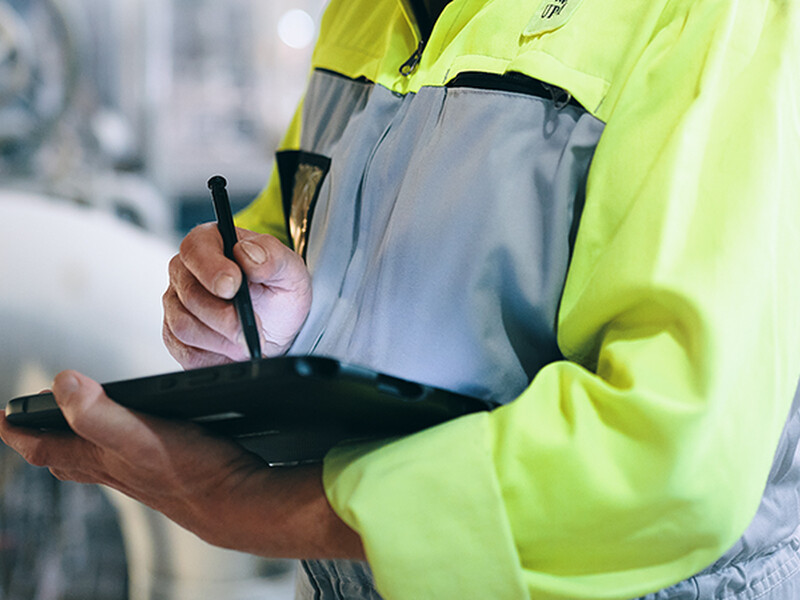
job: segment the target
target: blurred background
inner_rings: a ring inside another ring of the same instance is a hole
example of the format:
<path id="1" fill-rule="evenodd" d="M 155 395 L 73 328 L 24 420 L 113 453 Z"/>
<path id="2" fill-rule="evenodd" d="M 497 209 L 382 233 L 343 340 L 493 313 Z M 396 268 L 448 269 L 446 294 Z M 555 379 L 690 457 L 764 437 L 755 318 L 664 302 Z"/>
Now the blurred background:
<path id="1" fill-rule="evenodd" d="M 166 286 L 166 266 L 182 236 L 194 225 L 214 218 L 205 181 L 216 172 L 225 175 L 234 208 L 244 207 L 267 182 L 274 151 L 301 94 L 324 0 L 0 0 L 0 327 L 0 405 L 13 396 L 41 391 L 59 370 L 73 367 L 103 382 L 178 369 L 160 343 L 161 295 Z M 103 488 L 57 482 L 47 470 L 30 467 L 0 446 L 0 597 L 4 600 L 243 600 L 292 598 L 296 565 L 290 561 L 271 561 L 213 548 L 148 510 Z"/>

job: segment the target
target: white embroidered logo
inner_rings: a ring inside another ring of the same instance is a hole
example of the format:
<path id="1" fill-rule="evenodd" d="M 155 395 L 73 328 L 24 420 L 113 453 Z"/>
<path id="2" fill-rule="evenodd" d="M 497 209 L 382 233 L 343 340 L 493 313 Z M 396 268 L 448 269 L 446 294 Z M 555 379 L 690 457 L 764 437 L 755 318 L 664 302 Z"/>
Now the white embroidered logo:
<path id="1" fill-rule="evenodd" d="M 550 19 L 557 15 L 559 15 L 567 4 L 568 0 L 556 0 L 555 2 L 551 2 L 546 4 L 541 14 L 541 19 Z"/>
<path id="2" fill-rule="evenodd" d="M 536 35 L 557 29 L 564 25 L 574 13 L 583 0 L 544 0 L 540 5 L 536 12 L 524 31 L 524 35 L 529 36 Z"/>

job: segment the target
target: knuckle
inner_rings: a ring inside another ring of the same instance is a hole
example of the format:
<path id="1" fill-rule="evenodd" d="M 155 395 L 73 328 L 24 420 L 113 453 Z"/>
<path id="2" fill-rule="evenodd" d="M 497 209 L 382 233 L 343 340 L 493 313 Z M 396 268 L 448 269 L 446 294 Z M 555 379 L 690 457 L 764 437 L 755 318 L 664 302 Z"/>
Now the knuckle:
<path id="1" fill-rule="evenodd" d="M 194 325 L 194 319 L 201 320 L 211 297 L 200 285 L 195 282 L 177 290 L 173 288 L 165 293 L 162 300 L 165 319 L 176 334 L 179 329 L 183 330 Z"/>
<path id="2" fill-rule="evenodd" d="M 168 350 L 172 353 L 173 347 L 175 340 L 173 335 L 166 320 L 163 321 L 161 335 L 162 333 L 162 340 Z"/>
<path id="3" fill-rule="evenodd" d="M 195 350 L 178 340 L 166 325 L 162 328 L 162 338 L 167 349 L 170 354 L 181 366 L 186 367 L 191 366 Z"/>
<path id="4" fill-rule="evenodd" d="M 169 281 L 168 290 L 172 289 L 175 293 L 179 293 L 182 288 L 186 287 L 187 282 L 191 282 L 194 278 L 191 274 L 187 266 L 180 257 L 176 257 L 171 260 L 169 271 Z"/>
<path id="5" fill-rule="evenodd" d="M 179 256 L 182 257 L 192 256 L 203 248 L 206 239 L 217 229 L 215 223 L 204 223 L 194 227 L 183 239 L 179 247 Z"/>
<path id="6" fill-rule="evenodd" d="M 163 294 L 161 298 L 162 303 L 162 307 L 166 313 L 174 304 L 177 297 L 174 288 L 170 285 L 167 289 Z"/>
<path id="7" fill-rule="evenodd" d="M 45 467 L 49 465 L 51 461 L 49 453 L 42 443 L 38 440 L 22 453 L 23 458 L 30 464 L 37 467 Z"/>
<path id="8" fill-rule="evenodd" d="M 182 278 L 182 275 L 186 268 L 179 255 L 175 255 L 170 261 L 168 265 L 168 286 L 166 290 L 173 289 L 178 285 Z"/>
<path id="9" fill-rule="evenodd" d="M 179 304 L 183 306 L 188 311 L 196 315 L 202 307 L 204 307 L 214 297 L 204 289 L 196 280 L 192 280 L 183 284 L 176 292 L 176 298 Z"/>
<path id="10" fill-rule="evenodd" d="M 162 334 L 163 339 L 168 351 L 178 363 L 185 367 L 190 366 L 193 355 L 193 350 L 189 347 L 181 342 L 165 327 Z"/>
<path id="11" fill-rule="evenodd" d="M 198 238 L 202 236 L 206 228 L 207 230 L 206 224 L 199 224 L 190 229 L 188 233 L 184 237 L 179 247 L 180 252 L 196 243 Z"/>
<path id="12" fill-rule="evenodd" d="M 171 279 L 179 269 L 183 267 L 182 259 L 179 253 L 172 256 L 168 264 L 168 272 Z"/>
<path id="13" fill-rule="evenodd" d="M 165 327 L 168 328 L 174 338 L 181 342 L 187 343 L 191 341 L 194 327 L 194 320 L 183 311 L 174 311 L 165 316 Z"/>

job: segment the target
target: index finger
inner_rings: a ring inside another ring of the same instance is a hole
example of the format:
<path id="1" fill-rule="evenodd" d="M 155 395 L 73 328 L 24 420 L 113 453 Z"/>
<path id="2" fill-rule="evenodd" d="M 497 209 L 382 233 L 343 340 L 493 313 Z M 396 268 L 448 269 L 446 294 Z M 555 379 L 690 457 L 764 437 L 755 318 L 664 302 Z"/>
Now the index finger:
<path id="1" fill-rule="evenodd" d="M 232 299 L 242 282 L 242 272 L 238 265 L 224 255 L 222 239 L 215 223 L 211 222 L 199 225 L 190 231 L 180 245 L 179 256 L 181 261 L 203 287 L 213 294 L 221 298 Z"/>

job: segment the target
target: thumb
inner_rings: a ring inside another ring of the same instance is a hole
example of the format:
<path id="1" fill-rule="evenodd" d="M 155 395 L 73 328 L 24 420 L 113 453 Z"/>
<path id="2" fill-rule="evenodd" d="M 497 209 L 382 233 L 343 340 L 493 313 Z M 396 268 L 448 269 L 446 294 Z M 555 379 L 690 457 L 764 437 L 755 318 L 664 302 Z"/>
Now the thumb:
<path id="1" fill-rule="evenodd" d="M 276 238 L 265 234 L 259 234 L 239 229 L 240 240 L 234 248 L 234 254 L 237 262 L 242 268 L 250 282 L 257 283 L 270 287 L 291 290 L 307 287 L 309 279 L 308 271 L 302 258 Z"/>
<path id="2" fill-rule="evenodd" d="M 110 399 L 105 393 L 101 385 L 93 380 L 75 371 L 63 371 L 56 376 L 53 383 L 53 394 L 65 418 L 73 431 L 80 437 L 101 447 L 117 452 L 124 447 L 131 451 L 132 447 L 141 443 L 142 421 L 136 414 Z"/>

